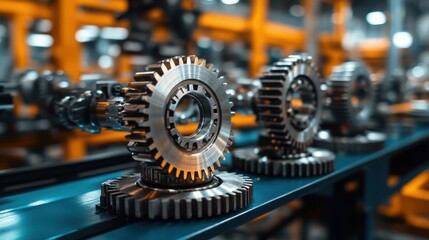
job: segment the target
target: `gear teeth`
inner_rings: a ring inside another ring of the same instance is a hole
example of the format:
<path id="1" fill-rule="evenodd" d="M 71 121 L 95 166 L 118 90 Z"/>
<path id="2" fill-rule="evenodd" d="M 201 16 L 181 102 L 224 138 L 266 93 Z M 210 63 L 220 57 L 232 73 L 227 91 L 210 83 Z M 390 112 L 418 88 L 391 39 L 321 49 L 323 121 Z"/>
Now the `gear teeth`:
<path id="1" fill-rule="evenodd" d="M 133 154 L 133 158 L 140 161 L 147 161 L 151 162 L 160 161 L 161 167 L 166 169 L 167 172 L 186 179 L 194 179 L 213 170 L 209 167 L 202 169 L 191 170 L 189 169 L 180 169 L 177 165 L 169 163 L 169 159 L 164 159 L 162 155 L 156 147 L 152 140 L 149 110 L 151 106 L 151 98 L 155 91 L 157 85 L 162 81 L 162 77 L 168 72 L 173 70 L 180 65 L 191 64 L 204 67 L 221 81 L 226 81 L 218 77 L 219 71 L 211 64 L 207 63 L 205 59 L 192 55 L 189 56 L 179 56 L 168 59 L 155 64 L 147 65 L 145 71 L 136 73 L 134 77 L 135 81 L 129 84 L 128 88 L 125 92 L 125 99 L 126 103 L 121 114 L 121 119 L 124 126 L 132 130 L 132 134 L 128 136 L 130 143 L 128 148 Z M 187 141 L 177 141 L 181 146 L 189 148 L 199 148 L 203 146 L 201 143 L 195 143 Z M 174 136 L 178 134 L 174 130 L 174 126 L 166 126 L 170 130 L 170 134 Z M 226 147 L 230 146 L 232 140 L 229 140 Z M 201 88 L 207 94 L 209 94 L 205 88 Z M 204 138 L 205 141 L 209 141 L 210 138 Z M 202 91 L 199 85 L 198 90 Z M 216 132 L 211 132 L 212 136 Z M 167 122 L 172 120 L 165 119 Z M 228 104 L 228 107 L 233 107 Z M 218 115 L 216 112 L 214 115 Z"/>
<path id="2" fill-rule="evenodd" d="M 358 129 L 363 127 L 367 122 L 371 115 L 373 110 L 373 97 L 372 84 L 370 78 L 370 73 L 367 67 L 363 63 L 355 61 L 350 61 L 334 68 L 334 70 L 329 79 L 331 94 L 331 101 L 330 108 L 338 123 L 350 124 L 354 128 Z M 364 81 L 365 85 L 360 88 L 366 91 L 365 101 L 362 109 L 358 109 L 350 102 L 353 96 L 354 86 L 357 86 L 358 81 Z"/>
<path id="3" fill-rule="evenodd" d="M 221 165 L 221 164 L 219 160 L 216 160 L 215 162 L 218 168 L 219 167 L 220 169 Z"/>
<path id="4" fill-rule="evenodd" d="M 257 113 L 259 120 L 273 137 L 287 139 L 293 147 L 304 149 L 310 145 L 316 133 L 321 111 L 319 99 L 322 95 L 319 88 L 312 86 L 320 84 L 318 77 L 317 79 L 318 74 L 310 57 L 303 55 L 292 55 L 287 58 L 279 61 L 269 67 L 260 80 L 262 87 L 258 90 Z M 312 103 L 306 110 L 311 113 L 310 120 L 306 120 L 296 117 L 291 106 L 292 97 L 291 92 L 302 85 L 313 90 Z M 297 77 L 300 76 L 307 76 L 307 82 Z M 316 124 L 310 124 L 311 121 L 316 121 Z M 284 109 L 286 105 L 289 109 Z"/>
<path id="5" fill-rule="evenodd" d="M 107 181 L 101 184 L 100 206 L 109 210 L 111 214 L 125 216 L 133 218 L 160 219 L 194 219 L 218 216 L 224 214 L 246 207 L 252 201 L 253 187 L 253 182 L 247 177 L 232 173 L 226 173 L 224 172 L 219 174 L 215 180 L 219 183 L 207 186 L 208 189 L 187 191 L 178 193 L 171 189 L 165 190 L 139 187 L 136 183 L 139 178 L 138 174 L 134 174 Z M 153 199 L 155 193 L 158 197 Z M 224 185 L 229 187 L 222 187 Z"/>
<path id="6" fill-rule="evenodd" d="M 255 148 L 245 148 L 243 149 L 239 149 L 233 152 L 233 164 L 234 168 L 243 170 L 243 171 L 261 175 L 284 177 L 311 177 L 325 175 L 335 170 L 334 169 L 335 158 L 334 154 L 325 150 L 309 150 L 310 154 L 296 154 L 296 156 L 291 156 L 290 159 L 275 159 L 259 156 L 258 152 L 253 150 Z"/>

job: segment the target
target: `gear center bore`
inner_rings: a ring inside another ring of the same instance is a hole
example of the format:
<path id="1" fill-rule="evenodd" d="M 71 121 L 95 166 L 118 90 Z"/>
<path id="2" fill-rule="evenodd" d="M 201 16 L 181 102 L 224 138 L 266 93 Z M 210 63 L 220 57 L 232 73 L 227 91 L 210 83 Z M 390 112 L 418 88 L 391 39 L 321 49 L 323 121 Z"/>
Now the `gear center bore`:
<path id="1" fill-rule="evenodd" d="M 167 128 L 174 143 L 184 150 L 189 151 L 200 150 L 207 145 L 212 143 L 219 128 L 219 114 L 217 101 L 212 91 L 202 83 L 184 81 L 183 83 L 179 84 L 168 102 L 168 105 L 166 109 L 167 121 Z"/>
<path id="2" fill-rule="evenodd" d="M 294 128 L 300 131 L 306 129 L 314 118 L 317 108 L 317 94 L 313 85 L 307 77 L 303 76 L 297 76 L 292 82 L 288 91 L 286 95 L 286 102 L 287 116 L 291 118 L 291 123 Z"/>

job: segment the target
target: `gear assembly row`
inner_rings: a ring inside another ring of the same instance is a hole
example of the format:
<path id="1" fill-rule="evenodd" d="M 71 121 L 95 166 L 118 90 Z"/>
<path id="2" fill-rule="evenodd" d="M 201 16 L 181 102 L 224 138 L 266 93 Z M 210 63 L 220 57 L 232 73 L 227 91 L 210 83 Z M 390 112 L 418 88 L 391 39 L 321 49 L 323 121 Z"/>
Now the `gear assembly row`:
<path id="1" fill-rule="evenodd" d="M 233 104 L 230 100 L 229 90 L 225 79 L 218 76 L 219 71 L 204 59 L 193 56 L 178 56 L 147 66 L 145 71 L 136 73 L 133 81 L 126 86 L 114 82 L 97 82 L 94 87 L 82 86 L 72 86 L 64 77 L 58 78 L 58 74 L 46 74 L 24 82 L 18 88 L 29 92 L 43 85 L 43 94 L 32 98 L 47 106 L 51 106 L 51 112 L 66 128 L 79 128 L 90 133 L 98 133 L 103 128 L 128 132 L 128 149 L 135 160 L 140 161 L 140 172 L 101 183 L 100 207 L 116 215 L 124 215 L 132 218 L 167 219 L 186 219 L 219 216 L 246 207 L 252 200 L 253 184 L 250 178 L 240 174 L 216 171 L 233 142 L 231 117 Z M 324 175 L 334 171 L 335 151 L 373 150 L 382 147 L 385 139 L 383 134 L 368 131 L 364 123 L 369 119 L 373 102 L 372 87 L 367 68 L 360 62 L 348 62 L 336 68 L 327 82 L 322 80 L 310 56 L 303 55 L 292 55 L 269 66 L 259 79 L 259 83 L 243 104 L 243 98 L 231 97 L 232 101 L 240 100 L 239 106 L 246 106 L 255 113 L 262 127 L 257 148 L 243 148 L 232 151 L 233 165 L 237 171 L 276 177 L 307 177 Z M 187 108 L 193 107 L 198 116 L 198 123 L 193 133 L 189 134 L 181 132 L 177 118 L 181 101 L 191 102 Z M 319 132 L 319 126 L 322 120 L 322 111 L 327 101 L 334 118 L 326 120 L 325 129 Z"/>

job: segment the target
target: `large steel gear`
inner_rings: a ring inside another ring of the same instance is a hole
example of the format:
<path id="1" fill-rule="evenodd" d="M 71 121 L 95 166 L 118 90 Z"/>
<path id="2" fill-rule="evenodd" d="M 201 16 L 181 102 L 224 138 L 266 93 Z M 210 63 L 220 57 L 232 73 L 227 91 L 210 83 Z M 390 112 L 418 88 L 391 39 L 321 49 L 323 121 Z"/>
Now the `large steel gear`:
<path id="1" fill-rule="evenodd" d="M 312 62 L 311 57 L 297 55 L 293 55 L 276 63 L 266 71 L 261 79 L 262 88 L 259 90 L 257 107 L 259 116 L 262 123 L 271 137 L 278 139 L 283 140 L 293 147 L 299 149 L 306 149 L 312 142 L 313 138 L 318 130 L 322 108 L 322 96 L 321 87 L 317 70 Z M 294 110 L 292 101 L 297 93 L 301 95 L 302 105 L 300 111 Z"/>
<path id="2" fill-rule="evenodd" d="M 130 140 L 128 147 L 136 160 L 151 162 L 158 162 L 160 166 L 178 178 L 189 179 L 202 179 L 210 175 L 214 170 L 214 165 L 220 165 L 219 158 L 224 158 L 223 153 L 232 144 L 231 117 L 231 104 L 225 88 L 227 84 L 218 76 L 218 72 L 211 64 L 207 64 L 205 60 L 194 56 L 182 56 L 169 59 L 147 67 L 146 71 L 138 73 L 134 76 L 135 81 L 129 84 L 129 88 L 125 94 L 125 103 L 122 118 L 125 127 L 131 128 L 132 134 L 128 136 Z M 183 135 L 176 129 L 174 115 L 178 103 L 185 96 L 190 97 L 197 103 L 200 115 L 197 131 L 189 136 Z"/>
<path id="3" fill-rule="evenodd" d="M 113 214 L 137 218 L 160 219 L 191 219 L 216 216 L 228 213 L 232 211 L 246 207 L 250 202 L 253 192 L 253 188 L 252 181 L 247 177 L 233 173 L 220 172 L 210 182 L 196 187 L 168 188 L 156 187 L 144 183 L 139 180 L 139 174 L 134 174 L 107 181 L 101 184 L 101 189 L 100 206 L 110 210 Z"/>
<path id="4" fill-rule="evenodd" d="M 367 122 L 373 111 L 374 99 L 374 94 L 372 90 L 372 85 L 369 71 L 365 65 L 361 62 L 355 61 L 349 61 L 339 66 L 335 67 L 329 80 L 331 89 L 331 103 L 330 108 L 338 123 L 344 123 L 349 124 L 354 128 L 362 128 Z"/>
<path id="5" fill-rule="evenodd" d="M 317 133 L 321 115 L 323 99 L 320 80 L 317 70 L 312 62 L 311 57 L 303 55 L 293 55 L 276 63 L 268 69 L 260 79 L 262 87 L 258 92 L 257 107 L 258 118 L 266 128 L 260 136 L 258 149 L 250 148 L 234 150 L 233 155 L 233 166 L 244 171 L 262 175 L 288 177 L 308 177 L 326 174 L 334 170 L 335 155 L 327 150 L 307 149 Z M 298 108 L 293 101 L 298 101 Z"/>

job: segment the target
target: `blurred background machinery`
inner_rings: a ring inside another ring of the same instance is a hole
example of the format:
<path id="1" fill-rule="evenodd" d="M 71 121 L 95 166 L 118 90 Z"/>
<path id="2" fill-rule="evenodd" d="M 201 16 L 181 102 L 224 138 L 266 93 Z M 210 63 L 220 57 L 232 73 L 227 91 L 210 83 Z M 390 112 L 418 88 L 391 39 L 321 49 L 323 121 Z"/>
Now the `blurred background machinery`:
<path id="1" fill-rule="evenodd" d="M 128 133 L 115 114 L 121 110 L 126 87 L 135 74 L 154 67 L 153 63 L 179 55 L 197 55 L 214 64 L 228 84 L 227 90 L 233 103 L 234 150 L 247 157 L 248 149 L 269 149 L 264 152 L 271 156 L 289 151 L 280 148 L 292 144 L 263 132 L 266 120 L 276 112 L 266 113 L 260 106 L 266 97 L 262 89 L 271 83 L 263 80 L 289 55 L 311 56 L 315 68 L 321 75 L 321 92 L 327 99 L 320 103 L 322 128 L 337 139 L 348 140 L 347 146 L 333 143 L 331 139 L 316 145 L 338 152 L 335 167 L 324 168 L 320 178 L 296 179 L 279 179 L 250 175 L 255 184 L 255 197 L 248 210 L 205 222 L 195 227 L 181 228 L 180 224 L 170 226 L 176 237 L 259 238 L 326 238 L 363 237 L 392 238 L 396 235 L 413 238 L 429 236 L 427 172 L 414 177 L 427 168 L 427 152 L 429 108 L 429 2 L 425 0 L 286 0 L 175 0 L 171 1 L 135 0 L 0 0 L 0 197 L 0 223 L 0 234 L 10 238 L 25 238 L 25 233 L 19 231 L 23 218 L 34 219 L 46 212 L 44 207 L 53 211 L 86 199 L 88 204 L 72 210 L 80 213 L 99 202 L 99 183 L 139 170 L 127 151 Z M 40 238 L 67 236 L 74 238 L 93 236 L 110 237 L 137 236 L 140 225 L 129 224 L 123 219 L 101 214 L 96 222 L 91 213 L 82 214 L 82 224 L 72 226 L 60 221 L 54 230 L 41 233 Z M 190 98 L 177 108 L 174 114 L 178 128 L 185 133 L 193 133 L 198 125 L 200 115 Z M 352 75 L 345 62 L 365 67 L 364 80 L 348 81 L 351 94 L 344 94 L 343 81 Z M 320 122 L 307 107 L 305 94 L 296 97 L 299 110 L 310 111 L 311 118 L 296 111 L 293 123 Z M 226 163 L 220 170 L 234 170 L 230 156 L 226 155 Z M 166 225 L 145 223 L 150 228 L 162 230 Z M 294 154 L 306 152 L 306 146 L 294 149 Z M 63 183 L 75 192 L 59 191 Z M 344 108 L 345 99 L 349 99 L 353 107 Z M 97 113 L 111 120 L 97 119 Z M 319 136 L 326 137 L 326 131 L 319 131 Z M 374 137 L 375 143 L 370 140 L 370 148 L 364 144 Z M 146 237 L 154 237 L 148 231 Z M 74 234 L 70 229 L 79 229 Z"/>

